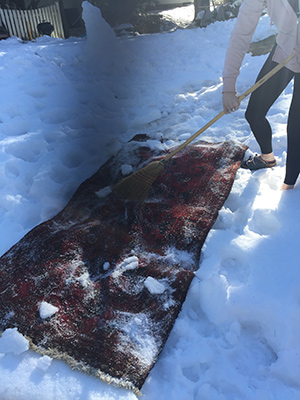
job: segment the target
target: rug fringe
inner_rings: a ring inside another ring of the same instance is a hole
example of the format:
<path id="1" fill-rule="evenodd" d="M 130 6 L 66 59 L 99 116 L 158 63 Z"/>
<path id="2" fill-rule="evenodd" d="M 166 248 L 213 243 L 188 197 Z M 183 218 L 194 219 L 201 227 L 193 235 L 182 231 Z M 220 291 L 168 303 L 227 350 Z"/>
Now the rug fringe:
<path id="1" fill-rule="evenodd" d="M 72 357 L 65 353 L 62 353 L 57 350 L 53 349 L 44 349 L 36 345 L 32 341 L 30 337 L 24 336 L 29 342 L 30 349 L 41 355 L 46 355 L 54 359 L 66 362 L 73 370 L 76 370 L 98 378 L 107 384 L 111 384 L 117 388 L 121 388 L 126 389 L 131 391 L 138 396 L 142 395 L 141 391 L 134 385 L 130 382 L 121 378 L 116 378 L 102 371 L 92 367 L 88 366 L 82 362 L 77 361 Z"/>

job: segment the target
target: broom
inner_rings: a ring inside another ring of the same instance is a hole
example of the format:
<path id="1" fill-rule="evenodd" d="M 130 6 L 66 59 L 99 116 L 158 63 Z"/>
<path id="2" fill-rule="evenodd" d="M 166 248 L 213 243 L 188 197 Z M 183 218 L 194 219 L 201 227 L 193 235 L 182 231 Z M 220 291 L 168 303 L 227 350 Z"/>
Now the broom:
<path id="1" fill-rule="evenodd" d="M 217 115 L 172 152 L 164 157 L 162 160 L 150 162 L 149 164 L 125 178 L 111 188 L 116 195 L 124 200 L 133 201 L 141 203 L 147 198 L 149 190 L 155 180 L 162 172 L 167 161 L 168 161 L 183 149 L 224 115 L 224 111 L 222 111 Z M 295 57 L 295 53 L 293 53 L 274 68 L 240 96 L 239 97 L 239 101 L 241 101 L 246 97 L 253 92 L 275 74 L 291 60 Z"/>

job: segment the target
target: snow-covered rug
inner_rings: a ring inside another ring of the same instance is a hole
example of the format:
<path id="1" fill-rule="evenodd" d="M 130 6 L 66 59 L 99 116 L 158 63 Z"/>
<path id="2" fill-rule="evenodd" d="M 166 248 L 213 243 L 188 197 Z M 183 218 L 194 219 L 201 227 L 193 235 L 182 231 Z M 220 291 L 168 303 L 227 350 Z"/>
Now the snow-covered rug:
<path id="1" fill-rule="evenodd" d="M 140 166 L 154 154 L 145 145 L 132 142 L 121 152 L 106 163 L 89 179 L 80 186 L 67 206 L 54 218 L 36 227 L 0 258 L 0 331 L 15 327 L 30 340 L 32 348 L 36 351 L 67 362 L 72 366 L 116 385 L 139 391 L 154 364 L 167 339 L 184 300 L 195 270 L 198 266 L 201 247 L 223 204 L 230 191 L 234 177 L 246 150 L 245 146 L 230 142 L 211 144 L 199 142 L 183 151 L 167 163 L 164 171 L 154 184 L 147 199 L 142 205 L 126 204 L 110 191 L 109 186 L 121 179 L 123 173 L 130 170 L 129 163 Z"/>

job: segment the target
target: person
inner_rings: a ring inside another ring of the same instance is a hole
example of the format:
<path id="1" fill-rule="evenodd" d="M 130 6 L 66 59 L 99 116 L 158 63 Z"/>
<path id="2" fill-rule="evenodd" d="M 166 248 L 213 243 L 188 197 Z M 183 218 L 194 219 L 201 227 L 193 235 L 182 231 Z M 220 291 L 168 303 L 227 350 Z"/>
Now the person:
<path id="1" fill-rule="evenodd" d="M 240 8 L 238 16 L 230 38 L 226 53 L 223 71 L 223 106 L 225 115 L 239 109 L 240 104 L 236 89 L 236 83 L 244 57 L 249 48 L 251 40 L 261 15 L 266 8 L 272 23 L 274 23 L 278 31 L 275 44 L 257 77 L 257 81 L 293 52 L 297 55 L 284 67 L 255 91 L 251 94 L 245 116 L 258 143 L 261 151 L 261 155 L 255 155 L 242 163 L 242 167 L 252 170 L 276 166 L 272 145 L 272 130 L 269 122 L 266 117 L 269 110 L 279 96 L 292 79 L 294 79 L 293 94 L 288 116 L 287 129 L 287 150 L 286 171 L 284 181 L 282 185 L 282 190 L 293 189 L 300 172 L 300 46 L 300 28 L 299 5 L 298 0 L 244 0 Z"/>

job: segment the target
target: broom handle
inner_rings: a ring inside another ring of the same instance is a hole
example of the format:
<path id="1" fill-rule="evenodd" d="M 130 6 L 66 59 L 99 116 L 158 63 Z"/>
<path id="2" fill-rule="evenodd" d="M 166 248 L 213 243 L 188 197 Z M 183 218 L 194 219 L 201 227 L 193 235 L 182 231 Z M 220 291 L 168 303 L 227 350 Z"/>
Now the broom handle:
<path id="1" fill-rule="evenodd" d="M 295 57 L 295 53 L 293 53 L 282 62 L 276 66 L 258 81 L 251 87 L 240 96 L 239 97 L 239 101 L 242 101 L 246 97 L 253 92 L 275 74 L 290 61 Z M 205 125 L 195 133 L 188 139 L 180 145 L 172 152 L 163 159 L 162 162 L 166 162 L 174 156 L 180 151 L 206 130 L 217 121 L 225 114 L 223 110 Z"/>

